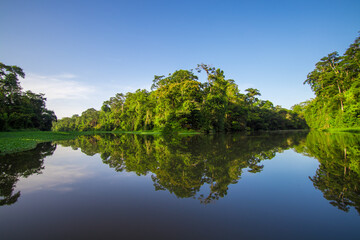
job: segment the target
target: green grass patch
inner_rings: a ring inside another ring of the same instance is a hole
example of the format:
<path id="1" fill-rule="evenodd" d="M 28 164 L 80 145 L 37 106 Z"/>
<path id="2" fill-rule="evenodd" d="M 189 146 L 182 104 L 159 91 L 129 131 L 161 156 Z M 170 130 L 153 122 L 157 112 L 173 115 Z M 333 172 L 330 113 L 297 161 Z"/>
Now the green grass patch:
<path id="1" fill-rule="evenodd" d="M 73 139 L 80 135 L 89 135 L 94 133 L 92 132 L 58 132 L 36 131 L 21 131 L 17 132 L 0 132 L 0 155 L 28 150 L 35 148 L 38 143 L 44 142 L 48 142 L 58 140 L 66 140 Z"/>

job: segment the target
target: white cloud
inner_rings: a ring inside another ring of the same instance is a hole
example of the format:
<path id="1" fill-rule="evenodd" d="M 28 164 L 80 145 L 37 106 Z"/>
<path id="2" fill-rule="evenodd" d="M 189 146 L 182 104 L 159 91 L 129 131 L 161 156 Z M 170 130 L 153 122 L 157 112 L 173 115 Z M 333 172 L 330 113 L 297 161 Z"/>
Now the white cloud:
<path id="1" fill-rule="evenodd" d="M 90 79 L 86 82 L 80 81 L 81 77 L 70 73 L 55 75 L 43 75 L 30 73 L 27 74 L 25 79 L 21 79 L 21 85 L 25 91 L 30 90 L 36 93 L 44 93 L 47 100 L 46 105 L 47 109 L 55 111 L 56 116 L 60 119 L 64 117 L 70 117 L 75 114 L 80 114 L 88 108 L 94 108 L 98 110 L 101 108 L 103 102 L 118 93 L 135 92 L 136 88 L 128 85 L 124 85 L 118 80 L 113 80 L 101 82 L 90 82 Z M 116 77 L 110 77 L 110 79 L 116 79 Z"/>
<path id="2" fill-rule="evenodd" d="M 27 179 L 21 179 L 17 185 L 17 189 L 26 192 L 31 192 L 41 190 L 47 190 L 49 189 L 63 191 L 67 191 L 73 189 L 69 185 L 77 181 L 82 178 L 86 178 L 91 176 L 92 174 L 88 172 L 82 167 L 74 165 L 56 166 L 48 164 L 50 166 L 46 166 L 46 171 L 42 174 L 37 175 L 33 175 Z"/>
<path id="3" fill-rule="evenodd" d="M 33 74 L 31 73 L 26 75 L 26 78 L 20 83 L 24 90 L 30 90 L 36 93 L 44 93 L 46 98 L 49 100 L 60 99 L 88 99 L 90 94 L 94 92 L 95 88 L 92 86 L 86 85 L 80 82 L 75 80 L 78 76 L 71 74 L 65 74 L 49 76 Z"/>
<path id="4" fill-rule="evenodd" d="M 63 147 L 58 145 L 57 149 L 52 156 L 46 157 L 45 164 L 45 168 L 43 169 L 41 174 L 35 174 L 25 178 L 20 178 L 19 182 L 16 185 L 16 191 L 20 191 L 24 193 L 46 190 L 61 191 L 69 191 L 73 190 L 73 184 L 74 184 L 82 179 L 91 178 L 95 175 L 94 169 L 96 168 L 97 161 L 89 162 L 89 158 L 79 151 L 75 151 L 68 147 Z"/>

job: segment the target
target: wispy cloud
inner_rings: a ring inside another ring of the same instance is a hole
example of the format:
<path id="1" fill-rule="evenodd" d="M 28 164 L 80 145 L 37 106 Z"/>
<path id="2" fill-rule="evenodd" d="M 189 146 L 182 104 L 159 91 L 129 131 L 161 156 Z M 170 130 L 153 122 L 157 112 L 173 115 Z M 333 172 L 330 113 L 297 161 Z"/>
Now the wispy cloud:
<path id="1" fill-rule="evenodd" d="M 88 178 L 94 175 L 90 172 L 86 172 L 86 168 L 74 165 L 70 165 L 58 166 L 49 164 L 46 167 L 46 171 L 42 174 L 32 176 L 27 179 L 21 179 L 17 185 L 17 189 L 23 192 L 30 192 L 42 190 L 49 190 L 68 191 L 73 189 L 69 185 L 83 178 Z"/>
<path id="2" fill-rule="evenodd" d="M 48 76 L 29 73 L 26 77 L 21 83 L 24 90 L 30 90 L 36 93 L 44 93 L 46 98 L 49 100 L 60 99 L 85 99 L 89 98 L 89 95 L 95 91 L 95 87 L 87 85 L 79 81 L 76 81 L 77 77 L 76 75 L 70 74 L 52 75 Z"/>
<path id="3" fill-rule="evenodd" d="M 95 175 L 94 168 L 95 161 L 89 164 L 85 164 L 88 159 L 81 151 L 75 151 L 70 148 L 63 147 L 58 145 L 54 155 L 46 157 L 45 164 L 45 168 L 43 169 L 41 174 L 35 174 L 24 178 L 20 178 L 19 182 L 16 185 L 16 190 L 26 193 L 45 190 L 62 191 L 69 191 L 73 190 L 73 185 L 82 179 L 92 178 Z"/>

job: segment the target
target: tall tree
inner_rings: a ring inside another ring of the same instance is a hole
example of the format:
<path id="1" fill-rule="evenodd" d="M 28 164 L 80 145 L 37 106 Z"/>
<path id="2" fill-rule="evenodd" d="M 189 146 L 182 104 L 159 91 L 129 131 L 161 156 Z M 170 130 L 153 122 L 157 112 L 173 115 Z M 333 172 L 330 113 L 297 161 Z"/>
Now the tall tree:
<path id="1" fill-rule="evenodd" d="M 14 104 L 14 98 L 16 95 L 20 95 L 21 91 L 20 82 L 19 84 L 18 76 L 22 77 L 22 78 L 26 77 L 22 69 L 16 66 L 11 66 L 0 63 L 0 82 L 1 96 L 3 99 L 3 103 L 8 104 Z"/>
<path id="2" fill-rule="evenodd" d="M 93 129 L 114 130 L 125 130 L 132 131 L 156 129 L 166 133 L 175 132 L 182 129 L 212 132 L 254 130 L 284 129 L 301 128 L 306 127 L 301 122 L 298 117 L 288 110 L 274 108 L 270 101 L 259 100 L 260 92 L 256 89 L 247 89 L 247 94 L 241 94 L 234 80 L 226 79 L 223 71 L 205 64 L 199 64 L 197 68 L 198 72 L 205 71 L 208 80 L 202 84 L 192 70 L 177 70 L 166 77 L 155 75 L 151 91 L 138 89 L 135 93 L 117 94 L 104 103 L 96 118 L 96 126 L 89 126 Z M 53 129 L 58 131 L 68 129 L 84 130 L 80 122 L 81 117 L 66 118 L 56 123 Z"/>
<path id="3" fill-rule="evenodd" d="M 53 111 L 46 109 L 46 99 L 43 94 L 37 94 L 30 91 L 23 92 L 18 78 L 20 77 L 24 78 L 25 75 L 22 69 L 16 66 L 10 66 L 0 63 L 0 130 L 34 128 L 42 130 L 50 130 L 52 126 L 52 122 L 57 120 Z"/>
<path id="4" fill-rule="evenodd" d="M 313 128 L 345 127 L 360 126 L 360 106 L 359 102 L 360 96 L 360 36 L 351 44 L 342 57 L 336 52 L 330 53 L 316 64 L 314 70 L 308 74 L 304 84 L 309 84 L 316 96 L 316 98 L 309 103 L 306 108 L 305 115 L 308 124 Z"/>

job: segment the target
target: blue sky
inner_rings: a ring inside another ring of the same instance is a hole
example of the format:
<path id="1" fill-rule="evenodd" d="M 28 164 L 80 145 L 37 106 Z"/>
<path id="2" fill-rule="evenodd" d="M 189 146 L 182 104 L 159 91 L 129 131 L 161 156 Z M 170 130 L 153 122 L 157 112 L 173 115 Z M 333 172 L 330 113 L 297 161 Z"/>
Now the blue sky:
<path id="1" fill-rule="evenodd" d="M 180 69 L 194 69 L 198 63 L 205 63 L 224 70 L 226 77 L 235 80 L 242 92 L 249 87 L 258 88 L 262 94 L 261 98 L 287 108 L 313 97 L 310 88 L 303 84 L 308 73 L 314 69 L 315 62 L 335 50 L 342 54 L 360 33 L 360 0 L 324 1 L 240 1 L 214 1 L 210 0 L 204 1 L 155 1 L 75 1 L 35 1 L 1 0 L 0 28 L 0 63 L 22 67 L 26 74 L 26 78 L 20 81 L 24 89 L 45 93 L 48 108 L 54 110 L 59 118 L 79 113 L 91 107 L 99 109 L 104 101 L 119 92 L 132 92 L 140 88 L 150 89 L 154 75 L 166 75 Z M 206 76 L 200 75 L 200 80 L 204 81 Z"/>

